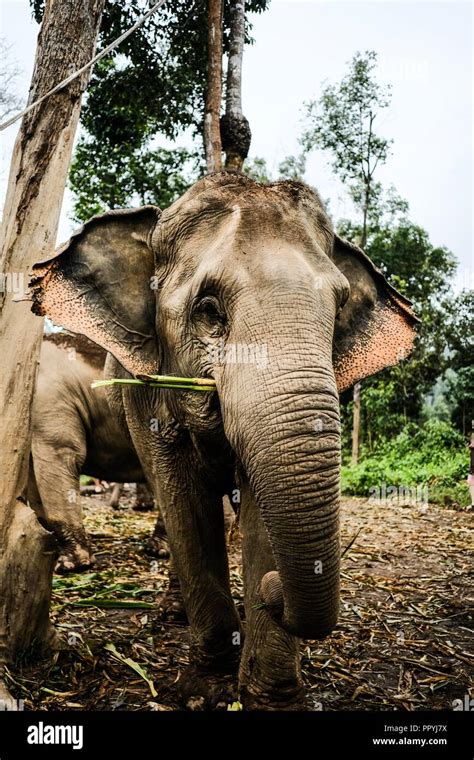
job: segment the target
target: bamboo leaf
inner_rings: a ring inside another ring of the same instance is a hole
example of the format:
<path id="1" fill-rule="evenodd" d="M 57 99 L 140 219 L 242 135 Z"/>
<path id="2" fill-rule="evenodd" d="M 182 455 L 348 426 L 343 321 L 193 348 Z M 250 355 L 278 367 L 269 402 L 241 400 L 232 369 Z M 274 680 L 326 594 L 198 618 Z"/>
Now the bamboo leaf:
<path id="1" fill-rule="evenodd" d="M 157 696 L 153 681 L 148 676 L 143 667 L 138 663 L 129 657 L 125 657 L 118 651 L 113 643 L 109 642 L 105 646 L 104 648 L 111 653 L 113 657 L 114 657 L 124 664 L 131 668 L 135 672 L 148 684 L 151 693 L 153 697 Z"/>
<path id="2" fill-rule="evenodd" d="M 157 606 L 152 603 L 141 601 L 131 600 L 106 599 L 93 597 L 92 598 L 71 602 L 66 602 L 63 606 L 88 607 L 124 609 L 133 608 L 142 609 L 153 609 Z"/>
<path id="3" fill-rule="evenodd" d="M 227 707 L 227 711 L 241 711 L 244 709 L 243 708 L 242 704 L 238 701 L 234 701 Z"/>
<path id="4" fill-rule="evenodd" d="M 215 381 L 210 378 L 189 378 L 173 376 L 159 375 L 138 375 L 137 378 L 116 378 L 97 381 L 91 384 L 91 388 L 95 388 L 119 385 L 134 385 L 165 388 L 180 390 L 185 390 L 207 392 L 212 392 L 216 390 L 216 386 Z"/>

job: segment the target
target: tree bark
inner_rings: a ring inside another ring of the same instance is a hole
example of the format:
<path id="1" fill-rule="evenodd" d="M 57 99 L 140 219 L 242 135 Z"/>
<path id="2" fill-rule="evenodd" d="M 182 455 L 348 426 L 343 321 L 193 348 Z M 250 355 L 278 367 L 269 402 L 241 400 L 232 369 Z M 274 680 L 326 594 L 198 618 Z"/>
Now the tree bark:
<path id="1" fill-rule="evenodd" d="M 242 72 L 243 52 L 245 40 L 245 0 L 231 0 L 231 12 L 229 55 L 226 85 L 226 111 L 221 120 L 221 131 L 222 147 L 226 154 L 226 168 L 242 171 L 244 161 L 248 154 L 251 141 L 251 133 L 249 123 L 243 114 L 242 107 Z"/>
<path id="2" fill-rule="evenodd" d="M 207 87 L 204 120 L 204 143 L 207 169 L 208 173 L 220 170 L 222 166 L 222 151 L 219 119 L 222 93 L 222 0 L 208 0 L 208 58 Z"/>
<path id="3" fill-rule="evenodd" d="M 29 303 L 13 301 L 23 296 L 27 283 L 27 274 L 33 263 L 51 254 L 54 248 L 63 196 L 80 109 L 81 96 L 90 77 L 88 71 L 58 93 L 50 97 L 24 117 L 14 147 L 0 237 L 0 291 L 0 352 L 2 365 L 0 393 L 0 415 L 3 433 L 0 453 L 0 684 L 4 664 L 31 651 L 44 651 L 51 644 L 52 634 L 49 619 L 51 581 L 56 549 L 52 536 L 40 524 L 24 499 L 28 472 L 30 441 L 30 414 L 43 328 L 43 322 L 31 313 Z M 38 38 L 36 57 L 29 97 L 30 104 L 67 76 L 88 62 L 93 56 L 105 0 L 48 0 Z"/>

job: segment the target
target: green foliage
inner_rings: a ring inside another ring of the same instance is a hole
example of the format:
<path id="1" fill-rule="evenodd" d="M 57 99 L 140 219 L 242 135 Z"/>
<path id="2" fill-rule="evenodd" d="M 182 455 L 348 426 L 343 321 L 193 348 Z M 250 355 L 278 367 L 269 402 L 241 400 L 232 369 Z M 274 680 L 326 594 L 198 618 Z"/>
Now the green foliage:
<path id="1" fill-rule="evenodd" d="M 448 341 L 451 354 L 450 366 L 455 370 L 472 365 L 474 357 L 474 290 L 463 290 L 456 298 L 451 301 L 450 314 L 450 324 L 448 330 Z"/>
<path id="2" fill-rule="evenodd" d="M 397 434 L 380 442 L 374 454 L 363 449 L 360 463 L 356 465 L 344 464 L 342 471 L 342 488 L 344 493 L 365 496 L 369 496 L 374 487 L 381 488 L 384 483 L 388 486 L 416 488 L 426 485 L 428 489 L 428 498 L 432 502 L 469 504 L 469 493 L 465 481 L 469 468 L 469 453 L 464 437 L 449 423 L 433 419 L 421 426 L 412 422 L 406 423 Z"/>
<path id="3" fill-rule="evenodd" d="M 465 435 L 471 428 L 472 420 L 474 417 L 474 365 L 461 367 L 447 379 L 447 396 L 451 403 L 451 419 Z"/>
<path id="4" fill-rule="evenodd" d="M 289 155 L 279 165 L 279 178 L 284 179 L 300 181 L 303 181 L 306 168 L 306 155 L 303 153 L 297 156 Z"/>
<path id="5" fill-rule="evenodd" d="M 440 389 L 446 384 L 439 380 L 425 399 L 421 415 L 423 420 L 430 420 L 434 419 L 449 422 L 451 419 L 451 412 L 452 408 L 447 399 L 445 394 Z"/>
<path id="6" fill-rule="evenodd" d="M 446 328 L 449 353 L 449 369 L 445 376 L 445 400 L 451 411 L 451 419 L 463 433 L 467 434 L 471 427 L 471 419 L 474 415 L 474 290 L 464 290 L 449 304 L 449 317 Z"/>
<path id="7" fill-rule="evenodd" d="M 450 364 L 448 348 L 449 318 L 451 307 L 451 282 L 456 266 L 455 258 L 446 248 L 433 246 L 426 231 L 408 219 L 408 207 L 392 194 L 387 207 L 381 195 L 377 224 L 369 229 L 365 248 L 369 256 L 401 293 L 412 301 L 415 312 L 421 321 L 417 328 L 417 336 L 412 354 L 405 360 L 364 381 L 362 385 L 362 437 L 370 451 L 379 438 L 387 437 L 409 420 L 420 419 L 425 396 Z M 340 233 L 351 239 L 357 239 L 361 227 L 346 221 L 339 226 Z M 343 399 L 342 417 L 345 427 L 349 426 L 352 407 L 347 406 L 347 394 Z M 351 445 L 347 430 L 344 441 L 345 446 Z"/>
<path id="8" fill-rule="evenodd" d="M 319 100 L 306 103 L 306 113 L 308 124 L 301 141 L 305 152 L 318 148 L 329 152 L 332 156 L 332 168 L 345 184 L 356 206 L 363 214 L 363 230 L 365 234 L 366 223 L 377 200 L 377 189 L 374 185 L 374 173 L 377 166 L 386 162 L 392 141 L 374 133 L 374 125 L 380 113 L 386 109 L 390 102 L 390 87 L 378 83 L 375 74 L 377 56 L 374 51 L 367 51 L 363 54 L 358 51 L 351 61 L 349 72 L 338 85 L 326 85 Z"/>
<path id="9" fill-rule="evenodd" d="M 243 171 L 249 176 L 261 183 L 269 183 L 277 180 L 294 180 L 303 181 L 306 165 L 306 156 L 303 154 L 297 156 L 290 155 L 284 158 L 279 164 L 277 177 L 273 177 L 268 165 L 266 159 L 261 157 L 255 157 L 246 160 Z"/>
<path id="10" fill-rule="evenodd" d="M 52 586 L 54 595 L 52 603 L 61 607 L 68 606 L 87 607 L 87 606 L 119 608 L 152 608 L 153 602 L 149 595 L 156 594 L 156 588 L 143 588 L 133 581 L 125 582 L 117 577 L 113 571 L 104 571 L 84 574 L 73 574 L 66 577 L 54 577 Z"/>
<path id="11" fill-rule="evenodd" d="M 377 442 L 391 435 L 409 421 L 420 419 L 424 396 L 447 367 L 447 342 L 446 329 L 451 280 L 456 264 L 453 255 L 444 248 L 432 246 L 426 231 L 410 220 L 408 203 L 398 195 L 393 185 L 385 189 L 373 178 L 376 168 L 387 160 L 392 141 L 377 134 L 373 127 L 390 102 L 390 88 L 379 83 L 376 76 L 376 53 L 367 51 L 353 56 L 348 73 L 339 84 L 326 86 L 320 99 L 306 104 L 308 125 L 301 140 L 305 151 L 320 148 L 331 153 L 333 169 L 345 184 L 359 214 L 358 222 L 341 220 L 337 226 L 341 235 L 362 245 L 372 260 L 402 294 L 412 300 L 415 312 L 421 320 L 413 352 L 408 361 L 403 360 L 395 367 L 387 369 L 362 383 L 362 405 L 361 434 L 367 450 L 372 451 Z M 350 448 L 353 407 L 350 392 L 342 395 L 343 447 Z"/>
<path id="12" fill-rule="evenodd" d="M 268 183 L 272 181 L 269 169 L 265 158 L 260 157 L 246 159 L 243 169 L 244 173 L 256 181 L 263 183 Z"/>
<path id="13" fill-rule="evenodd" d="M 96 211 L 146 201 L 165 207 L 199 176 L 202 145 L 200 134 L 202 125 L 207 63 L 207 0 L 170 0 L 112 53 L 95 66 L 81 115 L 82 134 L 77 145 L 70 178 L 70 185 L 75 196 L 74 216 L 83 221 Z M 152 0 L 106 0 L 98 46 L 100 51 L 136 22 L 141 15 L 153 4 Z M 174 141 L 185 129 L 191 129 L 195 139 L 195 150 L 190 154 L 178 149 L 166 150 L 156 145 L 165 139 Z M 230 0 L 224 0 L 223 40 L 224 51 L 228 50 Z M 247 0 L 246 7 L 247 13 L 265 11 L 269 0 Z M 44 9 L 44 0 L 30 0 L 36 20 L 40 22 Z M 251 42 L 249 21 L 247 22 L 246 41 Z"/>
<path id="14" fill-rule="evenodd" d="M 166 208 L 188 188 L 198 176 L 199 170 L 197 158 L 184 149 L 167 150 L 162 148 L 138 148 L 131 151 L 128 146 L 103 150 L 100 145 L 96 150 L 90 138 L 84 138 L 78 143 L 70 171 L 70 183 L 75 192 L 74 216 L 77 221 L 84 221 L 96 214 L 106 210 L 134 205 L 155 204 L 162 208 Z"/>
<path id="15" fill-rule="evenodd" d="M 326 86 L 320 99 L 306 104 L 308 126 L 301 140 L 305 151 L 318 147 L 331 153 L 333 169 L 344 182 L 356 207 L 361 212 L 359 221 L 340 220 L 338 232 L 350 240 L 361 243 L 372 260 L 399 291 L 413 302 L 414 311 L 420 319 L 414 350 L 408 359 L 362 382 L 362 438 L 368 451 L 372 451 L 377 442 L 392 435 L 410 420 L 420 420 L 424 398 L 449 365 L 448 334 L 454 323 L 451 318 L 451 281 L 456 268 L 454 256 L 445 248 L 432 245 L 426 231 L 410 220 L 408 203 L 397 194 L 393 185 L 386 190 L 373 178 L 376 167 L 387 159 L 392 141 L 379 136 L 374 131 L 374 122 L 390 103 L 390 88 L 379 84 L 376 77 L 376 53 L 368 51 L 354 55 L 347 74 L 338 85 Z M 349 392 L 342 396 L 343 445 L 345 449 L 351 446 L 351 420 L 353 407 Z M 458 393 L 464 417 L 470 379 L 468 370 L 462 370 L 459 376 Z M 464 336 L 469 332 L 465 322 L 459 325 L 458 333 Z M 472 315 L 472 307 L 458 310 Z"/>
<path id="16" fill-rule="evenodd" d="M 372 126 L 378 111 L 387 108 L 390 102 L 390 87 L 379 85 L 374 75 L 377 57 L 375 51 L 366 51 L 364 55 L 358 51 L 352 59 L 349 72 L 338 85 L 326 85 L 319 101 L 310 101 L 306 105 L 309 126 L 302 138 L 303 147 L 307 150 L 317 147 L 333 152 L 333 170 L 344 180 L 352 180 L 373 173 L 371 161 L 383 163 L 387 157 L 391 141 L 376 136 L 373 132 Z"/>

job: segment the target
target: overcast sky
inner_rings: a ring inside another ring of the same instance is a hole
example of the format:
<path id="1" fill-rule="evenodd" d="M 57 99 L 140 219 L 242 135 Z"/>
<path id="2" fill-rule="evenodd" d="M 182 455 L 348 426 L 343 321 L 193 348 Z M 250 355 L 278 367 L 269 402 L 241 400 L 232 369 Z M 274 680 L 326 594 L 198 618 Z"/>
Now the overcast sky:
<path id="1" fill-rule="evenodd" d="M 255 45 L 245 50 L 243 104 L 252 129 L 251 155 L 265 157 L 273 172 L 285 156 L 298 151 L 303 101 L 319 97 L 323 81 L 337 82 L 347 70 L 347 63 L 356 51 L 375 50 L 379 57 L 380 79 L 393 85 L 392 105 L 384 114 L 379 128 L 383 135 L 394 139 L 392 156 L 377 176 L 385 184 L 393 183 L 400 194 L 409 201 L 412 219 L 426 228 L 433 243 L 449 247 L 461 262 L 456 287 L 474 286 L 473 237 L 473 156 L 472 147 L 473 81 L 473 12 L 471 2 L 419 0 L 400 2 L 393 0 L 374 0 L 370 2 L 329 0 L 272 0 L 269 11 L 253 18 Z M 28 0 L 0 0 L 0 33 L 12 46 L 11 57 L 18 62 L 21 73 L 17 82 L 17 92 L 26 98 L 33 63 L 38 27 L 31 19 Z M 311 156 L 306 177 L 331 203 L 331 212 L 335 218 L 346 215 L 349 209 L 343 186 L 334 179 L 326 155 L 319 153 Z M 10 155 L 17 129 L 15 125 L 0 134 L 0 197 L 3 202 Z M 63 239 L 71 232 L 70 201 L 66 196 L 58 238 Z"/>

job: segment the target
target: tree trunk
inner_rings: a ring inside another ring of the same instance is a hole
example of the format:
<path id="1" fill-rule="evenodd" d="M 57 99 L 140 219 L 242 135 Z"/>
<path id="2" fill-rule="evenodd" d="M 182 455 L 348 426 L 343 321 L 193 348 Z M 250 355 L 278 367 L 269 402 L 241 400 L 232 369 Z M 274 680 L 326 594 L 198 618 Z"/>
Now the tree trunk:
<path id="1" fill-rule="evenodd" d="M 24 116 L 14 148 L 0 236 L 0 270 L 3 274 L 0 296 L 0 352 L 2 365 L 0 395 L 0 414 L 3 432 L 0 453 L 0 674 L 0 688 L 3 664 L 33 650 L 43 651 L 50 645 L 52 637 L 49 616 L 52 572 L 56 550 L 52 535 L 42 528 L 31 509 L 25 505 L 24 496 L 28 472 L 30 441 L 30 415 L 43 327 L 43 322 L 31 313 L 29 302 L 14 302 L 14 298 L 22 298 L 27 284 L 27 274 L 33 263 L 51 254 L 54 248 L 63 196 L 80 109 L 81 96 L 89 77 L 87 72 Z M 39 34 L 35 64 L 29 96 L 30 103 L 42 96 L 56 84 L 89 61 L 93 56 L 105 0 L 48 0 Z"/>
<path id="2" fill-rule="evenodd" d="M 370 181 L 366 182 L 364 198 L 363 211 L 362 228 L 359 243 L 360 248 L 365 249 L 367 241 L 368 227 L 368 223 L 370 204 Z"/>
<path id="3" fill-rule="evenodd" d="M 357 464 L 359 459 L 360 435 L 360 424 L 361 404 L 360 400 L 361 394 L 361 383 L 359 382 L 354 385 L 353 394 L 353 419 L 352 442 L 352 455 L 351 460 L 353 464 Z"/>
<path id="4" fill-rule="evenodd" d="M 245 0 L 231 0 L 231 15 L 229 55 L 226 88 L 226 111 L 221 120 L 221 129 L 222 147 L 226 154 L 226 168 L 242 171 L 243 163 L 248 154 L 251 140 L 251 133 L 249 124 L 242 111 L 242 70 L 243 52 L 245 40 Z"/>
<path id="5" fill-rule="evenodd" d="M 220 125 L 219 121 L 222 91 L 222 0 L 208 0 L 208 57 L 207 88 L 204 119 L 204 143 L 207 169 L 208 173 L 222 169 Z"/>

